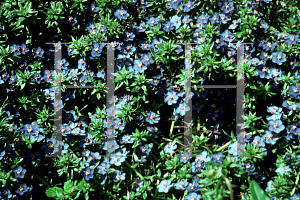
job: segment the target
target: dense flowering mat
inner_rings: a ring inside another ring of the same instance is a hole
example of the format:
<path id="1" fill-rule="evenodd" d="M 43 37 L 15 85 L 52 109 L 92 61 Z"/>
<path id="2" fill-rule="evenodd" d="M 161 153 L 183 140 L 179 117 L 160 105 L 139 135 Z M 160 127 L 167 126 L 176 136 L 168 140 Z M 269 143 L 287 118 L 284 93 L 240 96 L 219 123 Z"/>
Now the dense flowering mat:
<path id="1" fill-rule="evenodd" d="M 251 1 L 177 0 L 94 0 L 27 1 L 1 0 L 0 7 L 0 163 L 1 199 L 183 199 L 187 200 L 212 199 L 300 199 L 299 182 L 300 150 L 299 95 L 300 10 L 298 1 L 255 0 Z M 236 133 L 237 92 L 235 88 L 228 88 L 224 86 L 236 85 L 239 73 L 237 62 L 238 49 L 241 45 L 244 49 L 244 80 L 245 87 L 243 132 Z M 114 98 L 109 99 L 110 107 L 106 101 L 108 86 L 107 48 L 109 43 L 114 43 Z M 191 42 L 191 91 L 186 98 L 185 44 Z M 108 131 L 107 114 L 115 112 L 114 131 Z M 192 130 L 192 143 L 186 145 L 186 129 Z M 192 123 L 183 122 L 186 112 L 192 110 Z M 60 111 L 62 123 L 57 126 L 55 116 Z M 218 85 L 224 88 L 206 88 L 205 85 Z M 61 93 L 61 100 L 55 99 Z"/>

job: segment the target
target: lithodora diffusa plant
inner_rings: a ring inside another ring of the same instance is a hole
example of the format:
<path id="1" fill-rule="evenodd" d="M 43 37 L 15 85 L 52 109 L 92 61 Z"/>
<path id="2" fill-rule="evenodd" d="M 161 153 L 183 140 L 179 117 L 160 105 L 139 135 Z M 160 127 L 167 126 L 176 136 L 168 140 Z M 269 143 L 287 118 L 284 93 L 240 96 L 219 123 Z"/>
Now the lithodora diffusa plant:
<path id="1" fill-rule="evenodd" d="M 99 0 L 49 1 L 1 0 L 0 6 L 0 199 L 110 199 L 186 200 L 213 199 L 296 199 L 300 197 L 299 184 L 299 157 L 300 119 L 299 53 L 300 43 L 298 23 L 300 16 L 300 9 L 296 1 L 245 0 L 231 1 L 157 0 Z M 244 99 L 238 98 L 235 88 L 225 88 L 236 84 L 244 78 Z M 108 43 L 114 43 L 114 70 L 110 69 L 108 65 Z M 244 123 L 238 123 L 237 109 L 242 103 L 244 111 L 243 115 Z M 191 110 L 191 121 L 184 120 Z M 191 78 L 191 89 L 185 82 Z M 113 81 L 115 88 L 111 87 L 108 81 Z M 216 84 L 217 88 L 205 87 Z M 115 117 L 108 121 L 108 115 Z M 191 44 L 186 51 L 187 42 Z M 237 132 L 237 125 L 242 128 Z M 185 69 L 190 67 L 190 73 Z"/>

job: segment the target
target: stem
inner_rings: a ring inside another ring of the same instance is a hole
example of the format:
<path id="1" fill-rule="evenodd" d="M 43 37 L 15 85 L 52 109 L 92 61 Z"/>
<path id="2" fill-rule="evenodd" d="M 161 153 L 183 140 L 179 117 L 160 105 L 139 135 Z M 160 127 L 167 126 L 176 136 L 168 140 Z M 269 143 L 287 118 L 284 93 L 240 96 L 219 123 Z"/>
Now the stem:
<path id="1" fill-rule="evenodd" d="M 218 195 L 219 191 L 218 191 L 221 183 L 222 181 L 222 179 L 219 179 L 219 180 L 216 187 L 216 198 L 218 198 Z"/>
<path id="2" fill-rule="evenodd" d="M 228 142 L 216 150 L 217 151 L 221 151 L 226 148 L 231 144 L 231 141 Z M 236 140 L 237 139 L 234 139 L 234 143 Z"/>
<path id="3" fill-rule="evenodd" d="M 157 198 L 157 194 L 158 190 L 156 186 L 154 197 L 154 200 L 155 200 L 156 196 Z M 159 180 L 157 180 L 157 185 L 159 185 Z"/>
<path id="4" fill-rule="evenodd" d="M 170 130 L 170 137 L 172 135 L 175 122 L 176 121 L 172 121 L 172 122 Z"/>
<path id="5" fill-rule="evenodd" d="M 132 166 L 126 161 L 123 162 L 134 171 L 140 178 L 140 179 L 144 181 L 145 180 L 143 176 L 134 168 L 132 168 Z"/>
<path id="6" fill-rule="evenodd" d="M 163 137 L 164 140 L 167 141 L 172 142 L 172 140 L 168 139 Z M 186 145 L 179 143 L 177 140 L 176 143 L 181 145 L 184 146 Z"/>
<path id="7" fill-rule="evenodd" d="M 198 116 L 197 122 L 198 120 L 197 127 L 197 132 L 201 131 L 200 130 L 200 117 Z"/>
<path id="8" fill-rule="evenodd" d="M 77 155 L 74 153 L 74 150 L 73 152 L 71 148 L 67 149 L 72 152 L 71 153 L 78 159 Z"/>
<path id="9" fill-rule="evenodd" d="M 230 200 L 234 200 L 234 196 L 231 184 L 229 180 L 221 171 L 211 170 L 210 169 L 209 173 L 211 176 L 215 175 L 217 173 L 221 174 L 222 178 L 226 181 L 226 184 L 228 188 L 230 191 Z"/>
<path id="10" fill-rule="evenodd" d="M 157 141 L 156 141 L 151 137 L 153 136 L 150 136 L 151 140 L 158 145 L 159 148 L 160 146 Z"/>
<path id="11" fill-rule="evenodd" d="M 294 193 L 297 185 L 298 185 L 299 179 L 299 175 L 296 177 L 295 186 L 292 191 L 291 193 L 291 197 Z"/>
<path id="12" fill-rule="evenodd" d="M 157 163 L 159 163 L 157 158 L 156 158 L 152 152 L 149 153 L 155 158 L 155 159 Z"/>
<path id="13" fill-rule="evenodd" d="M 49 187 L 51 187 L 47 182 L 35 173 L 33 174 L 39 179 L 46 185 Z M 27 167 L 28 165 L 30 169 L 33 173 L 34 171 L 35 170 L 31 168 L 33 167 L 28 164 L 28 163 L 26 163 Z"/>

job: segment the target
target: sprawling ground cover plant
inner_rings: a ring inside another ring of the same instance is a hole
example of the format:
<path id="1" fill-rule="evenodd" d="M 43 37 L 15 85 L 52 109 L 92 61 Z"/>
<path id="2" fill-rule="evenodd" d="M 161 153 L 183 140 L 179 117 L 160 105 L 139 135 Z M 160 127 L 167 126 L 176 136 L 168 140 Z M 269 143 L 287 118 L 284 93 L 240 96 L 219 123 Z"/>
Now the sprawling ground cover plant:
<path id="1" fill-rule="evenodd" d="M 27 1 L 23 0 L 17 1 L 2 0 L 0 4 L 0 116 L 0 161 L 1 199 L 34 199 L 38 198 L 61 199 L 184 199 L 188 200 L 203 199 L 295 199 L 300 198 L 299 181 L 300 96 L 299 75 L 299 25 L 300 9 L 295 1 L 256 0 L 252 1 L 207 1 L 175 0 L 167 1 L 125 0 Z M 245 132 L 236 133 L 236 89 L 224 88 L 218 89 L 193 87 L 188 99 L 192 104 L 191 109 L 185 99 L 185 43 L 194 43 L 191 48 L 192 72 L 192 85 L 235 85 L 238 77 L 237 58 L 237 47 L 243 43 L 252 43 L 244 45 L 245 108 L 244 123 Z M 107 85 L 107 43 L 115 43 L 114 82 L 116 86 L 111 108 L 106 103 Z M 62 87 L 62 99 L 56 102 L 58 91 L 54 89 L 58 84 L 84 86 L 92 84 L 93 88 L 72 88 Z M 114 132 L 107 131 L 107 114 L 115 111 Z M 185 145 L 185 127 L 191 127 L 193 141 L 189 146 Z M 182 120 L 189 109 L 193 111 L 193 124 L 186 123 Z M 61 110 L 63 123 L 54 127 L 54 115 Z M 53 62 L 58 49 L 62 49 L 62 56 L 58 63 Z M 243 155 L 238 154 L 242 144 L 246 147 Z M 55 65 L 60 65 L 61 73 L 55 72 Z M 56 136 L 55 131 L 61 132 L 62 141 Z M 60 151 L 63 156 L 49 157 Z M 114 147 L 116 151 L 105 156 Z"/>

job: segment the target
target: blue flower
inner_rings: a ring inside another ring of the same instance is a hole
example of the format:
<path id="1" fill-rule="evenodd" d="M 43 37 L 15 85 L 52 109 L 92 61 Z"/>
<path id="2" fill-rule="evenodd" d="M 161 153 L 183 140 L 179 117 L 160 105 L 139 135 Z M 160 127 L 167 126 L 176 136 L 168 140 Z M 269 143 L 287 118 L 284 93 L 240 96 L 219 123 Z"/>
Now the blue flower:
<path id="1" fill-rule="evenodd" d="M 159 131 L 157 127 L 152 127 L 146 126 L 146 128 L 149 134 L 153 136 L 155 138 L 159 137 L 157 135 L 161 133 L 160 129 Z"/>
<path id="2" fill-rule="evenodd" d="M 271 180 L 267 182 L 267 188 L 265 190 L 266 192 L 270 192 L 270 189 L 275 189 L 272 183 L 275 183 L 273 182 L 275 181 Z"/>
<path id="3" fill-rule="evenodd" d="M 2 71 L 0 72 L 2 80 L 7 81 L 7 80 L 9 77 L 8 72 L 6 71 Z"/>
<path id="4" fill-rule="evenodd" d="M 23 195 L 28 191 L 28 187 L 26 183 L 21 183 L 23 184 L 17 184 L 17 190 L 15 192 L 20 195 L 22 196 Z"/>
<path id="5" fill-rule="evenodd" d="M 252 174 L 250 176 L 250 180 L 254 180 L 259 184 L 261 184 L 262 180 L 264 180 L 266 178 L 262 172 L 260 171 L 262 170 L 258 170 L 256 171 Z"/>
<path id="6" fill-rule="evenodd" d="M 80 70 L 85 71 L 86 67 L 86 60 L 83 58 L 82 58 L 78 60 L 78 69 L 82 69 Z"/>
<path id="7" fill-rule="evenodd" d="M 78 76 L 77 77 L 76 83 L 81 86 L 85 86 L 88 81 L 85 77 L 86 76 L 82 74 Z"/>
<path id="8" fill-rule="evenodd" d="M 90 133 L 86 133 L 85 136 L 80 136 L 79 141 L 79 147 L 87 148 L 86 147 L 88 146 L 86 145 L 91 145 L 93 144 L 92 135 Z"/>
<path id="9" fill-rule="evenodd" d="M 300 105 L 296 104 L 291 104 L 293 105 L 287 105 L 286 109 L 287 108 L 289 110 L 294 111 L 298 111 L 300 109 Z"/>
<path id="10" fill-rule="evenodd" d="M 110 165 L 109 163 L 103 162 L 101 164 L 97 166 L 97 173 L 104 175 L 109 171 Z"/>
<path id="11" fill-rule="evenodd" d="M 27 152 L 25 158 L 25 160 L 33 165 L 36 163 L 41 161 L 40 152 L 36 151 L 32 152 L 34 153 L 30 152 Z"/>
<path id="12" fill-rule="evenodd" d="M 135 37 L 135 34 L 133 32 L 129 31 L 124 31 L 124 33 L 122 35 L 124 39 L 126 42 L 131 41 L 133 41 Z"/>
<path id="13" fill-rule="evenodd" d="M 185 15 L 187 16 L 183 16 L 182 21 L 182 23 L 187 24 L 193 21 L 193 20 L 190 15 Z"/>
<path id="14" fill-rule="evenodd" d="M 207 151 L 203 151 L 203 152 L 196 155 L 196 159 L 199 159 L 200 161 L 205 163 L 206 162 L 212 161 L 211 160 L 211 159 L 208 155 Z"/>
<path id="15" fill-rule="evenodd" d="M 193 181 L 192 183 L 188 183 L 188 186 L 184 189 L 186 189 L 190 192 L 194 192 L 198 191 L 201 186 L 198 182 Z"/>
<path id="16" fill-rule="evenodd" d="M 113 178 L 114 182 L 119 182 L 121 180 L 125 180 L 125 173 L 123 173 L 119 170 L 118 170 L 114 172 L 113 172 L 111 176 Z"/>
<path id="17" fill-rule="evenodd" d="M 215 42 L 214 45 L 216 49 L 220 49 L 225 43 L 223 39 L 223 37 L 214 35 L 212 39 L 212 42 Z"/>
<path id="18" fill-rule="evenodd" d="M 75 94 L 76 90 L 72 88 L 68 88 L 70 89 L 66 89 L 66 91 L 62 93 L 64 100 L 66 100 L 66 101 L 70 99 L 75 99 Z"/>
<path id="19" fill-rule="evenodd" d="M 115 124 L 115 129 L 122 130 L 124 130 L 126 124 L 124 122 L 124 118 L 120 119 L 118 118 L 114 120 Z"/>
<path id="20" fill-rule="evenodd" d="M 136 51 L 136 47 L 133 46 L 132 43 L 128 42 L 124 42 L 126 43 L 123 43 L 122 47 L 122 51 L 124 51 L 121 53 L 126 54 L 133 55 Z"/>
<path id="21" fill-rule="evenodd" d="M 260 78 L 264 78 L 268 79 L 271 78 L 271 74 L 269 72 L 269 68 L 263 65 L 258 65 L 260 66 L 257 66 L 255 71 L 259 76 Z"/>
<path id="22" fill-rule="evenodd" d="M 147 65 L 143 63 L 140 59 L 136 59 L 135 58 L 134 63 L 133 69 L 138 72 L 141 73 L 142 73 L 147 69 Z"/>
<path id="23" fill-rule="evenodd" d="M 96 7 L 94 3 L 90 4 L 88 7 L 88 11 L 92 13 L 95 13 L 99 11 L 99 7 Z"/>
<path id="24" fill-rule="evenodd" d="M 225 14 L 221 13 L 220 16 L 220 20 L 222 24 L 227 24 L 227 21 L 228 23 L 231 19 L 231 16 L 230 18 L 229 14 Z"/>
<path id="25" fill-rule="evenodd" d="M 127 19 L 129 17 L 129 13 L 128 15 L 127 10 L 122 9 L 118 9 L 114 12 L 114 16 L 117 18 L 122 20 L 123 19 Z"/>
<path id="26" fill-rule="evenodd" d="M 136 178 L 132 185 L 132 189 L 138 191 L 139 191 L 142 186 L 143 188 L 143 184 L 144 182 L 143 181 L 137 178 Z"/>
<path id="27" fill-rule="evenodd" d="M 47 88 L 49 89 L 44 89 L 42 92 L 41 96 L 45 98 L 46 98 L 46 102 L 48 102 L 48 100 L 54 100 L 55 94 L 53 90 L 53 88 Z"/>
<path id="28" fill-rule="evenodd" d="M 42 47 L 39 47 L 35 48 L 32 50 L 34 57 L 43 57 L 43 55 L 45 51 L 42 49 L 40 48 Z"/>
<path id="29" fill-rule="evenodd" d="M 241 18 L 240 18 L 236 20 L 234 20 L 236 19 L 232 20 L 232 24 L 227 28 L 229 29 L 235 29 L 239 26 L 237 25 L 242 22 Z"/>
<path id="30" fill-rule="evenodd" d="M 133 63 L 133 59 L 131 57 L 130 59 L 130 54 L 125 55 L 123 54 L 119 54 L 116 59 L 116 62 L 117 66 L 121 67 L 118 69 L 121 70 L 121 68 L 125 66 L 129 66 Z"/>
<path id="31" fill-rule="evenodd" d="M 210 17 L 207 13 L 201 15 L 197 18 L 196 22 L 201 24 L 202 25 L 206 25 Z"/>
<path id="32" fill-rule="evenodd" d="M 185 163 L 191 158 L 191 154 L 189 154 L 189 153 L 185 151 L 179 155 L 179 161 Z"/>
<path id="33" fill-rule="evenodd" d="M 223 40 L 227 42 L 231 42 L 233 40 L 234 36 L 229 30 L 225 30 L 224 32 L 219 35 L 221 35 Z"/>
<path id="34" fill-rule="evenodd" d="M 12 198 L 12 194 L 10 190 L 8 188 L 4 187 L 1 189 L 0 195 L 3 200 L 7 200 Z"/>
<path id="35" fill-rule="evenodd" d="M 174 152 L 174 151 L 177 147 L 176 141 L 172 141 L 174 142 L 171 142 L 167 145 L 164 147 L 164 152 L 166 153 L 173 154 Z"/>
<path id="36" fill-rule="evenodd" d="M 228 153 L 232 154 L 233 155 L 237 156 L 238 154 L 239 147 L 237 142 L 230 144 L 228 148 Z"/>
<path id="37" fill-rule="evenodd" d="M 277 43 L 273 43 L 273 44 L 270 42 L 265 42 L 264 46 L 263 44 L 263 49 L 267 51 L 273 51 L 277 45 Z"/>
<path id="38" fill-rule="evenodd" d="M 199 159 L 191 163 L 191 171 L 194 173 L 200 173 L 203 168 L 205 167 L 205 163 L 200 161 Z"/>
<path id="39" fill-rule="evenodd" d="M 30 135 L 30 139 L 32 139 L 38 142 L 41 142 L 45 137 L 45 135 L 39 133 L 43 133 L 45 131 L 41 128 L 39 128 L 38 131 L 37 131 Z"/>
<path id="40" fill-rule="evenodd" d="M 138 29 L 139 34 L 141 32 L 145 32 L 145 31 L 148 27 L 148 23 L 147 25 L 144 21 L 142 21 L 139 26 Z"/>
<path id="41" fill-rule="evenodd" d="M 109 152 L 113 152 L 114 150 L 119 148 L 119 146 L 116 141 L 117 140 L 108 140 L 110 141 L 105 141 L 103 146 L 102 148 L 103 150 L 107 150 Z"/>
<path id="42" fill-rule="evenodd" d="M 120 151 L 118 152 L 114 153 L 116 154 L 111 154 L 110 157 L 111 159 L 110 164 L 117 166 L 119 166 L 123 163 L 121 162 L 124 162 L 126 158 L 126 156 L 124 156 Z"/>
<path id="43" fill-rule="evenodd" d="M 280 174 L 281 175 L 286 173 L 287 172 L 291 171 L 291 170 L 289 166 L 281 166 L 279 167 L 274 171 Z"/>
<path id="44" fill-rule="evenodd" d="M 146 122 L 149 122 L 150 124 L 154 124 L 159 122 L 160 118 L 160 116 L 152 111 L 148 111 L 145 117 Z"/>
<path id="45" fill-rule="evenodd" d="M 244 144 L 245 143 L 251 141 L 249 140 L 251 137 L 252 136 L 245 131 L 243 131 L 237 135 L 237 139 L 238 143 Z"/>
<path id="46" fill-rule="evenodd" d="M 148 144 L 142 144 L 138 145 L 137 149 L 137 153 L 141 156 L 149 156 L 149 155 L 151 151 L 151 149 Z"/>
<path id="47" fill-rule="evenodd" d="M 179 29 L 182 23 L 181 20 L 181 16 L 174 15 L 174 17 L 173 15 L 170 21 L 175 27 L 177 29 Z"/>
<path id="48" fill-rule="evenodd" d="M 177 113 L 181 115 L 182 116 L 184 116 L 187 110 L 188 112 L 190 109 L 190 107 L 185 104 L 187 103 L 182 103 L 184 102 L 180 103 L 176 109 L 175 108 L 175 113 Z"/>
<path id="49" fill-rule="evenodd" d="M 230 13 L 229 12 L 234 10 L 234 5 L 232 1 L 228 1 L 230 2 L 223 2 L 223 3 L 220 9 L 225 13 L 228 14 L 226 13 Z"/>
<path id="50" fill-rule="evenodd" d="M 34 82 L 40 84 L 41 80 L 45 79 L 39 74 L 35 72 L 34 74 L 33 81 Z"/>
<path id="51" fill-rule="evenodd" d="M 211 24 L 221 23 L 220 22 L 220 18 L 218 13 L 213 13 L 212 17 L 210 18 L 209 19 Z"/>
<path id="52" fill-rule="evenodd" d="M 188 12 L 194 9 L 194 1 L 188 0 L 184 5 L 183 10 L 184 12 Z"/>
<path id="53" fill-rule="evenodd" d="M 300 199 L 300 193 L 295 193 L 288 199 L 291 200 L 295 200 Z"/>
<path id="54" fill-rule="evenodd" d="M 56 139 L 52 138 L 48 138 L 50 139 L 46 139 L 46 144 L 41 147 L 45 154 L 54 154 L 54 144 L 55 146 L 57 142 Z"/>
<path id="55" fill-rule="evenodd" d="M 292 57 L 288 59 L 287 64 L 293 71 L 298 65 L 297 61 L 295 57 Z M 294 73 L 299 73 L 297 72 L 296 72 Z"/>
<path id="56" fill-rule="evenodd" d="M 54 71 L 55 70 L 46 70 L 43 72 L 44 76 L 42 77 L 44 81 L 45 80 L 48 84 L 49 83 L 53 80 L 49 78 L 55 78 Z"/>
<path id="57" fill-rule="evenodd" d="M 277 64 L 280 65 L 286 61 L 286 54 L 285 54 L 281 51 L 276 52 L 272 53 L 272 62 Z"/>
<path id="58" fill-rule="evenodd" d="M 157 185 L 158 191 L 159 192 L 161 192 L 168 193 L 171 187 L 173 187 L 174 184 L 172 184 L 170 179 L 168 180 L 162 180 L 158 186 Z"/>
<path id="59" fill-rule="evenodd" d="M 225 157 L 225 155 L 224 155 L 220 152 L 221 153 L 213 154 L 212 157 L 212 162 L 219 163 L 221 163 Z"/>
<path id="60" fill-rule="evenodd" d="M 57 63 L 60 67 L 60 68 L 64 70 L 68 70 L 67 66 L 68 67 L 69 66 L 69 62 L 65 61 L 67 60 L 63 58 L 62 60 L 57 62 Z"/>
<path id="61" fill-rule="evenodd" d="M 291 85 L 289 89 L 289 93 L 288 91 L 290 97 L 293 98 L 298 99 L 298 98 L 300 95 L 300 86 L 298 85 Z"/>
<path id="62" fill-rule="evenodd" d="M 37 129 L 40 128 L 36 125 L 26 124 L 20 129 L 22 133 L 23 134 L 24 134 L 28 136 L 29 136 L 39 130 Z"/>
<path id="63" fill-rule="evenodd" d="M 77 20 L 77 16 L 78 18 L 77 14 L 72 14 L 69 12 L 68 12 L 63 15 L 66 17 L 65 21 L 71 26 L 75 26 L 76 25 L 78 21 Z"/>
<path id="64" fill-rule="evenodd" d="M 93 58 L 101 56 L 102 50 L 104 46 L 104 45 L 99 46 L 101 45 L 97 43 L 93 45 L 93 48 L 91 54 Z"/>
<path id="65" fill-rule="evenodd" d="M 266 21 L 261 20 L 258 22 L 259 28 L 259 30 L 265 33 L 267 32 L 268 28 L 269 28 L 268 23 L 264 22 Z"/>
<path id="66" fill-rule="evenodd" d="M 285 43 L 288 45 L 293 45 L 291 44 L 295 45 L 298 41 L 299 43 L 300 39 L 298 39 L 299 37 L 299 35 L 295 35 L 291 34 L 286 38 Z"/>
<path id="67" fill-rule="evenodd" d="M 263 138 L 259 136 L 255 136 L 252 142 L 252 144 L 253 144 L 258 147 L 265 147 L 265 143 Z"/>
<path id="68" fill-rule="evenodd" d="M 143 9 L 145 9 L 147 7 L 148 3 L 147 1 L 143 0 L 138 0 L 138 4 L 140 8 L 141 7 Z"/>
<path id="69" fill-rule="evenodd" d="M 189 194 L 185 196 L 185 200 L 198 200 L 202 199 L 202 196 L 201 195 L 196 193 L 197 192 L 193 192 L 189 193 Z"/>
<path id="70" fill-rule="evenodd" d="M 14 174 L 15 178 L 24 178 L 25 174 L 27 170 L 21 167 L 22 166 L 18 166 L 12 170 Z"/>
<path id="71" fill-rule="evenodd" d="M 282 108 L 275 106 L 268 106 L 267 108 L 267 112 L 272 113 L 270 114 L 274 114 L 281 113 L 282 112 Z"/>
<path id="72" fill-rule="evenodd" d="M 170 4 L 171 8 L 176 9 L 181 6 L 182 2 L 182 0 L 170 0 Z"/>
<path id="73" fill-rule="evenodd" d="M 150 63 L 154 62 L 153 58 L 151 57 L 151 53 L 149 52 L 145 54 L 143 54 L 143 57 L 141 61 L 142 62 L 147 65 L 152 64 Z"/>
<path id="74" fill-rule="evenodd" d="M 21 54 L 20 50 L 20 46 L 16 44 L 12 44 L 14 45 L 10 46 L 9 51 L 13 51 L 12 54 L 13 56 L 17 56 Z"/>
<path id="75" fill-rule="evenodd" d="M 70 45 L 67 50 L 68 56 L 72 56 L 74 54 L 72 52 L 74 51 L 74 47 L 70 47 Z"/>
<path id="76" fill-rule="evenodd" d="M 169 105 L 171 105 L 176 104 L 179 97 L 177 96 L 176 92 L 172 91 L 169 91 L 165 96 L 165 97 L 164 101 Z"/>
<path id="77" fill-rule="evenodd" d="M 255 165 L 250 162 L 243 162 L 241 165 L 242 168 L 243 166 L 243 170 L 251 174 L 253 173 L 255 169 Z"/>
<path id="78" fill-rule="evenodd" d="M 185 186 L 186 188 L 188 186 L 188 182 L 182 181 L 180 181 L 176 183 L 175 182 L 174 186 L 176 190 L 185 190 Z"/>
<path id="79" fill-rule="evenodd" d="M 88 180 L 93 178 L 94 176 L 94 170 L 88 167 L 84 169 L 83 169 L 81 174 L 83 174 L 81 175 L 85 178 L 84 179 L 88 181 Z"/>
<path id="80" fill-rule="evenodd" d="M 274 145 L 279 138 L 277 134 L 276 133 L 272 133 L 271 131 L 266 130 L 263 135 L 264 136 L 262 136 L 265 142 L 265 143 Z"/>

